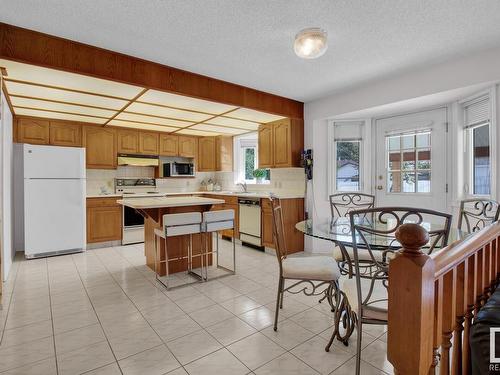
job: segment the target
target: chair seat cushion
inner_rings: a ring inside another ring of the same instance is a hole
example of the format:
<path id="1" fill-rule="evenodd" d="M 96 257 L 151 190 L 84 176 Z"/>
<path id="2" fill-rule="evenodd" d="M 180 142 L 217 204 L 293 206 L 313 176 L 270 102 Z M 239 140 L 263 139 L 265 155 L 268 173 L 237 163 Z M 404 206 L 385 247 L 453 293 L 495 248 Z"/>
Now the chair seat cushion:
<path id="1" fill-rule="evenodd" d="M 312 280 L 327 281 L 331 281 L 336 280 L 341 276 L 336 262 L 332 257 L 326 256 L 315 256 L 313 257 L 295 257 L 285 258 L 282 263 L 283 271 L 283 277 L 287 278 Z"/>
<path id="2" fill-rule="evenodd" d="M 387 319 L 388 314 L 387 309 L 387 301 L 382 301 L 372 306 L 364 306 L 362 319 L 379 320 L 387 323 Z M 341 289 L 345 294 L 349 301 L 352 310 L 358 314 L 358 297 L 357 290 L 356 279 L 353 278 L 344 280 Z M 377 285 L 375 290 L 380 290 L 380 288 L 384 288 L 380 285 Z M 380 298 L 384 298 L 386 296 L 380 296 Z M 375 297 L 370 299 L 373 300 L 377 298 Z"/>

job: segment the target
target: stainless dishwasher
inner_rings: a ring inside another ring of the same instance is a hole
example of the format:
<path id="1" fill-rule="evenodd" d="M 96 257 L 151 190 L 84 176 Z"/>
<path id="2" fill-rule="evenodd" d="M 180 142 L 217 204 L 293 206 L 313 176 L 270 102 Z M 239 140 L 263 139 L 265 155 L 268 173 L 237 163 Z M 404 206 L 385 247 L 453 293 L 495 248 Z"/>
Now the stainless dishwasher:
<path id="1" fill-rule="evenodd" d="M 257 246 L 262 246 L 261 241 L 261 215 L 260 198 L 238 198 L 239 208 L 239 232 L 241 241 L 247 243 Z"/>

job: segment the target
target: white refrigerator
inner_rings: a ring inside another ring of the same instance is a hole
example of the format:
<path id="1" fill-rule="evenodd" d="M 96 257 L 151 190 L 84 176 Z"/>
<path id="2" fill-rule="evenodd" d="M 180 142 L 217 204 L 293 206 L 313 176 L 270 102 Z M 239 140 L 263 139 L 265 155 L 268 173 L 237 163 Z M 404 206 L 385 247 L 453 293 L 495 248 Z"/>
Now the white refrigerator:
<path id="1" fill-rule="evenodd" d="M 26 258 L 35 258 L 74 252 L 79 252 L 85 250 L 86 240 L 86 186 L 85 149 L 72 147 L 46 146 L 23 144 L 16 144 L 14 151 L 15 175 L 15 234 L 17 250 L 24 249 Z"/>

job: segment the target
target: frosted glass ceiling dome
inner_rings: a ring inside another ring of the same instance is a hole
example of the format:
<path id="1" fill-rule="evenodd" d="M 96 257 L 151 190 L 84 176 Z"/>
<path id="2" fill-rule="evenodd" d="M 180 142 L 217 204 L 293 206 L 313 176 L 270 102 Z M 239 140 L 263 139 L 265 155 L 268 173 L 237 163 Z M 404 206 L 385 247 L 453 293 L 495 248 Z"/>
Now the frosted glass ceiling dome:
<path id="1" fill-rule="evenodd" d="M 309 59 L 314 59 L 319 57 L 323 55 L 326 51 L 328 46 L 327 43 L 327 32 L 320 28 L 308 28 L 302 30 L 296 35 L 294 45 L 294 50 L 297 55 L 302 58 Z"/>

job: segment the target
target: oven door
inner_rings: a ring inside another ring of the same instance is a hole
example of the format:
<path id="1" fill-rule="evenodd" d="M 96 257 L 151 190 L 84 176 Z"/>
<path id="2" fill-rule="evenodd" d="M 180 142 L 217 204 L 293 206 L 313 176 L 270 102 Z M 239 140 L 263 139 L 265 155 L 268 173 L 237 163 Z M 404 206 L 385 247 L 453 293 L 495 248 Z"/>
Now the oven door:
<path id="1" fill-rule="evenodd" d="M 144 226 L 144 217 L 138 213 L 135 209 L 125 206 L 124 207 L 124 226 L 125 228 L 129 227 Z"/>
<path id="2" fill-rule="evenodd" d="M 144 218 L 135 210 L 129 207 L 124 206 L 123 215 L 123 222 L 122 245 L 140 243 L 144 242 Z"/>

